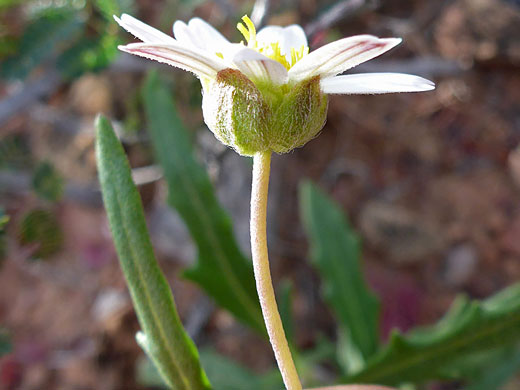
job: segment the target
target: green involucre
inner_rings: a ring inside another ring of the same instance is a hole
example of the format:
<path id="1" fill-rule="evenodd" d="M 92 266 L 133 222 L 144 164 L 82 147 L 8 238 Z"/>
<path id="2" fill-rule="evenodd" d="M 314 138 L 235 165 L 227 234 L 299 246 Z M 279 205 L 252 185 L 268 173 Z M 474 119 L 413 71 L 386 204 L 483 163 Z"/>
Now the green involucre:
<path id="1" fill-rule="evenodd" d="M 216 79 L 204 83 L 203 112 L 206 124 L 220 141 L 236 150 L 241 155 L 252 156 L 258 152 L 271 151 L 278 153 L 285 153 L 302 146 L 317 135 L 325 123 L 328 105 L 327 96 L 321 92 L 319 76 L 297 83 L 279 85 L 266 81 L 252 81 L 239 71 L 232 69 L 224 69 L 218 73 Z"/>

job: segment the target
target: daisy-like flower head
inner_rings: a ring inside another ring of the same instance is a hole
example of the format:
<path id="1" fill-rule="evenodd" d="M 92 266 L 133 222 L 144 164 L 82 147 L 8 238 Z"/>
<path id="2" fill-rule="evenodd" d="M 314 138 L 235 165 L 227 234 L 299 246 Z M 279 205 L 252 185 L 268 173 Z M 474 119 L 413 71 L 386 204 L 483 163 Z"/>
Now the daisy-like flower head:
<path id="1" fill-rule="evenodd" d="M 400 92 L 417 92 L 435 89 L 431 81 L 414 75 L 395 73 L 383 73 L 338 75 L 349 69 L 384 53 L 400 43 L 401 38 L 380 38 L 369 35 L 361 35 L 340 39 L 309 53 L 306 35 L 300 26 L 292 25 L 287 27 L 267 26 L 256 32 L 255 26 L 246 15 L 237 27 L 244 37 L 244 41 L 240 43 L 231 43 L 215 29 L 200 18 L 193 18 L 187 24 L 177 20 L 173 26 L 174 38 L 151 27 L 127 14 L 114 18 L 125 29 L 143 42 L 118 47 L 123 51 L 165 63 L 193 73 L 200 79 L 203 89 L 203 112 L 205 122 L 219 140 L 243 155 L 253 155 L 258 152 L 270 150 L 281 154 L 301 146 L 317 135 L 325 123 L 328 103 L 327 94 L 374 94 Z"/>

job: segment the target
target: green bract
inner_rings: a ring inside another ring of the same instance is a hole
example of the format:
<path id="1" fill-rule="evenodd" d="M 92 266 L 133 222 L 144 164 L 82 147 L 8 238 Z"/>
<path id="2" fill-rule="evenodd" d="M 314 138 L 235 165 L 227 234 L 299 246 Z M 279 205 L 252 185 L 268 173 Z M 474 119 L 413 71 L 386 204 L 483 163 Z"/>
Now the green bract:
<path id="1" fill-rule="evenodd" d="M 252 81 L 239 71 L 230 68 L 219 71 L 215 79 L 209 80 L 204 84 L 203 107 L 204 120 L 210 129 L 221 142 L 233 148 L 241 155 L 251 156 L 258 152 L 271 151 L 278 153 L 285 153 L 302 146 L 317 135 L 325 124 L 328 104 L 328 97 L 320 90 L 320 80 L 318 76 L 299 82 L 295 82 L 279 85 L 267 80 Z"/>

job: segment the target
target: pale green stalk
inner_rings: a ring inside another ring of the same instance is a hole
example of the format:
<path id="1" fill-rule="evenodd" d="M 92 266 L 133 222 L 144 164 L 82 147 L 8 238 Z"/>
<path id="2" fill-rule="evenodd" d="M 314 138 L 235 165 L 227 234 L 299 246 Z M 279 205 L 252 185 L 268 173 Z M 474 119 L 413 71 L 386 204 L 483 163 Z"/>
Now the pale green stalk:
<path id="1" fill-rule="evenodd" d="M 266 232 L 267 203 L 270 168 L 271 152 L 257 152 L 254 156 L 252 185 L 250 226 L 252 258 L 257 289 L 264 319 L 275 357 L 287 390 L 301 390 L 302 388 L 291 354 L 278 310 L 271 278 L 268 255 Z"/>

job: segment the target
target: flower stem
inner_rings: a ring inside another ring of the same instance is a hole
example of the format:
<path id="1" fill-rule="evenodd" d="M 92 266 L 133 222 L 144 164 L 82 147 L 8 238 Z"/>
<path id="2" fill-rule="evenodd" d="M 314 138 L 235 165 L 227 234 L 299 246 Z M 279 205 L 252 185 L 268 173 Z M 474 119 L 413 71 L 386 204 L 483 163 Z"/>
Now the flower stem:
<path id="1" fill-rule="evenodd" d="M 287 390 L 301 390 L 302 388 L 291 354 L 278 310 L 271 278 L 268 255 L 266 232 L 267 203 L 270 168 L 271 152 L 257 152 L 254 156 L 252 185 L 250 227 L 252 256 L 257 289 L 264 319 L 269 337 L 280 372 Z"/>

